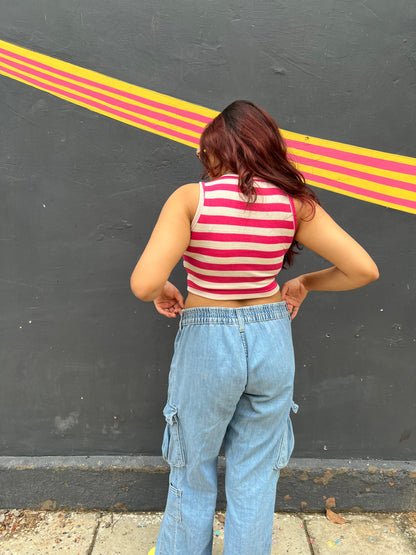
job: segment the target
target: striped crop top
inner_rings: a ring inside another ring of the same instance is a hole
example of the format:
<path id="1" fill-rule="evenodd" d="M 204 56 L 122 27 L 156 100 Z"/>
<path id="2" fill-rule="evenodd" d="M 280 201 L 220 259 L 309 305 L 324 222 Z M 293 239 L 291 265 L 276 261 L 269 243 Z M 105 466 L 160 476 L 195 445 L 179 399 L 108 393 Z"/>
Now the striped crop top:
<path id="1" fill-rule="evenodd" d="M 275 279 L 283 264 L 283 259 L 293 240 L 296 230 L 296 214 L 292 199 L 274 185 L 257 179 L 254 182 L 257 194 L 256 202 L 248 206 L 247 201 L 238 188 L 238 176 L 234 174 L 227 174 L 213 181 L 200 183 L 199 204 L 191 225 L 191 239 L 182 259 L 188 275 L 187 286 L 188 291 L 204 297 L 220 300 L 245 299 L 271 296 L 280 290 Z"/>

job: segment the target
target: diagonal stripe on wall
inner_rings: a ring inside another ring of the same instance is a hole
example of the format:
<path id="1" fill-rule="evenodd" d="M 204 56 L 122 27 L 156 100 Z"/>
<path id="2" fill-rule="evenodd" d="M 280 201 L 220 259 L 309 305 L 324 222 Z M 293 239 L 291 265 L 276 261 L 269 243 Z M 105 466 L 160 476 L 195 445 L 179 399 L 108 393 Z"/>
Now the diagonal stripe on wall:
<path id="1" fill-rule="evenodd" d="M 197 147 L 202 129 L 218 112 L 207 108 L 149 90 L 22 48 L 0 40 L 0 74 L 39 89 L 106 116 L 192 147 Z M 291 155 L 309 184 L 338 193 L 388 207 L 416 214 L 416 159 L 307 136 L 282 130 Z"/>

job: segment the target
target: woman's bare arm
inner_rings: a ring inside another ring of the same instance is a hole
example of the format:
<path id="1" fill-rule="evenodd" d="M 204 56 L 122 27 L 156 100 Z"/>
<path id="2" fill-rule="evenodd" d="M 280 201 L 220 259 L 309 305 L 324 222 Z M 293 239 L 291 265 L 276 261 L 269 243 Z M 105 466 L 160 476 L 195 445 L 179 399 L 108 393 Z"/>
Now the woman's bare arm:
<path id="1" fill-rule="evenodd" d="M 315 272 L 304 274 L 285 283 L 282 288 L 282 296 L 288 305 L 294 319 L 301 304 L 309 291 L 338 291 L 355 289 L 379 278 L 377 266 L 367 252 L 324 211 L 319 205 L 315 205 L 315 214 L 309 218 L 310 209 L 307 204 L 303 205 L 296 203 L 299 225 L 296 233 L 295 239 L 333 264 L 333 267 Z"/>
<path id="2" fill-rule="evenodd" d="M 162 210 L 148 243 L 131 276 L 130 283 L 131 289 L 135 296 L 144 301 L 153 301 L 162 295 L 171 295 L 172 288 L 168 287 L 164 293 L 165 285 L 171 272 L 182 256 L 188 246 L 190 238 L 190 223 L 195 212 L 199 196 L 199 184 L 193 183 L 179 188 L 169 197 Z"/>

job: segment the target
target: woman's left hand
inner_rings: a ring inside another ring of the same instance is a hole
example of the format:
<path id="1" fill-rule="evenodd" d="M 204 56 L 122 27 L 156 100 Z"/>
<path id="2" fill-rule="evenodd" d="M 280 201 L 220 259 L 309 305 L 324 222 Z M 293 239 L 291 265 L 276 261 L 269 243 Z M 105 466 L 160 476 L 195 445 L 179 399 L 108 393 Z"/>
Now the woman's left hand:
<path id="1" fill-rule="evenodd" d="M 181 314 L 181 311 L 184 307 L 184 299 L 182 295 L 178 289 L 171 283 L 167 281 L 164 286 L 160 295 L 153 301 L 156 309 L 159 313 L 169 318 L 174 318 L 177 314 Z"/>
<path id="2" fill-rule="evenodd" d="M 306 297 L 308 293 L 307 289 L 303 283 L 300 277 L 289 280 L 282 287 L 281 292 L 282 296 L 282 300 L 286 302 L 289 311 L 291 315 L 292 320 L 296 317 L 300 306 Z"/>

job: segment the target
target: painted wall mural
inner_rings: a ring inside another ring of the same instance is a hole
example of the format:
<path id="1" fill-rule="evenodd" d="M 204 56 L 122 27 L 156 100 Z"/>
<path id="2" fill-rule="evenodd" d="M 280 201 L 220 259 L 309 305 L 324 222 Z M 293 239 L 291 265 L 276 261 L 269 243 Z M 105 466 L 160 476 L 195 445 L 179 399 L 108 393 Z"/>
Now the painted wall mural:
<path id="1" fill-rule="evenodd" d="M 44 91 L 70 102 L 119 121 L 192 147 L 197 147 L 203 127 L 218 113 L 213 110 L 109 77 L 101 74 L 15 45 L 4 41 L 0 41 L 0 74 Z M 308 136 L 283 130 L 290 153 L 309 184 L 320 188 L 405 212 L 416 214 L 416 158 L 387 153 Z"/>
<path id="2" fill-rule="evenodd" d="M 380 269 L 380 280 L 356 291 L 310 294 L 293 326 L 296 362 L 294 399 L 300 408 L 293 421 L 296 443 L 290 470 L 278 489 L 278 510 L 297 511 L 303 501 L 310 510 L 322 509 L 322 496 L 332 495 L 335 487 L 345 510 L 358 505 L 364 510 L 411 510 L 415 503 L 416 433 L 415 313 L 416 293 L 416 134 L 416 0 L 357 0 L 306 2 L 299 0 L 228 0 L 163 2 L 94 0 L 0 2 L 0 168 L 0 332 L 0 498 L 5 506 L 37 507 L 49 498 L 61 506 L 113 508 L 115 501 L 132 510 L 164 509 L 167 475 L 160 471 L 168 375 L 178 322 L 162 318 L 150 303 L 141 303 L 130 293 L 128 277 L 148 238 L 164 201 L 178 186 L 198 179 L 202 169 L 195 153 L 203 127 L 228 103 L 240 97 L 255 101 L 277 118 L 294 159 L 330 215 L 369 251 Z M 281 273 L 281 281 L 328 265 L 322 258 L 305 248 L 292 267 Z M 171 277 L 184 294 L 187 280 L 180 262 Z M 315 482 L 338 468 L 347 471 L 320 485 Z M 385 470 L 397 470 L 394 488 Z M 304 466 L 317 469 L 304 481 Z"/>

